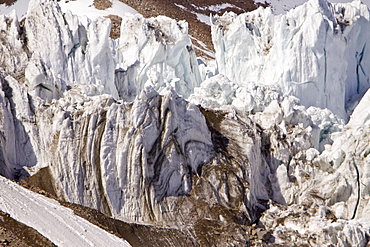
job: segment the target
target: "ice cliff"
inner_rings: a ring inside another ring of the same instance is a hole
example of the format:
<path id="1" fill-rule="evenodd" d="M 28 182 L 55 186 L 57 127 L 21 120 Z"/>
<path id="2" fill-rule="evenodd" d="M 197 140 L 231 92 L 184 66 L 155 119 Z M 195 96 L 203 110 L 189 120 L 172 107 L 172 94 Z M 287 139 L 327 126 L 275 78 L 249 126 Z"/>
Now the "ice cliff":
<path id="1" fill-rule="evenodd" d="M 98 209 L 106 214 L 123 220 L 179 229 L 196 235 L 200 245 L 235 245 L 259 243 L 288 245 L 293 242 L 312 245 L 366 246 L 370 238 L 368 157 L 369 151 L 369 104 L 367 47 L 369 10 L 358 1 L 346 4 L 331 4 L 322 0 L 312 0 L 284 15 L 273 16 L 270 9 L 261 9 L 238 16 L 230 13 L 211 19 L 218 67 L 206 75 L 204 65 L 201 74 L 187 32 L 187 25 L 162 16 L 146 19 L 139 15 L 129 15 L 123 18 L 120 38 L 114 41 L 109 38 L 110 21 L 103 19 L 92 20 L 62 12 L 56 2 L 33 0 L 24 20 L 18 21 L 16 15 L 0 16 L 0 66 L 0 175 L 19 180 L 35 173 L 42 167 L 50 167 L 54 189 L 61 199 Z"/>
<path id="2" fill-rule="evenodd" d="M 116 78 L 115 83 L 120 97 L 129 100 L 133 100 L 136 95 L 147 85 L 153 86 L 158 92 L 169 86 L 173 87 L 181 96 L 188 97 L 193 91 L 195 86 L 199 86 L 201 80 L 198 65 L 192 45 L 188 35 L 188 24 L 184 21 L 176 21 L 164 16 L 146 19 L 140 16 L 128 16 L 123 18 L 121 29 L 121 36 L 116 44 L 117 50 L 115 54 L 116 66 Z"/>
<path id="3" fill-rule="evenodd" d="M 364 59 L 369 52 L 367 44 L 369 33 L 369 9 L 359 1 L 343 4 L 332 4 L 324 0 L 311 0 L 282 15 L 274 15 L 270 8 L 260 8 L 253 12 L 237 15 L 230 13 L 226 13 L 222 16 L 215 16 L 212 21 L 212 37 L 215 47 L 218 66 L 219 71 L 233 81 L 241 83 L 253 82 L 268 85 L 279 85 L 284 92 L 298 97 L 303 105 L 330 109 L 334 113 L 347 121 L 349 114 L 347 110 L 349 101 L 358 94 L 363 94 L 369 87 L 369 77 L 367 72 L 370 67 L 369 60 Z"/>
<path id="4" fill-rule="evenodd" d="M 115 99 L 122 98 L 132 101 L 146 85 L 151 85 L 160 91 L 170 85 L 176 88 L 181 95 L 188 96 L 194 87 L 200 85 L 200 77 L 194 50 L 187 34 L 187 23 L 175 21 L 166 17 L 161 16 L 147 20 L 140 16 L 130 15 L 126 16 L 123 22 L 120 39 L 114 40 L 109 39 L 110 23 L 108 19 L 102 18 L 92 21 L 85 17 L 77 17 L 69 12 L 63 13 L 56 2 L 42 1 L 31 1 L 24 23 L 20 25 L 14 12 L 8 16 L 2 16 L 2 41 L 1 50 L 4 55 L 1 59 L 2 68 L 9 73 L 20 73 L 24 75 L 24 79 L 31 95 L 38 96 L 48 101 L 62 97 L 66 90 L 74 85 L 85 85 L 85 90 L 88 95 L 93 95 L 105 93 L 112 95 Z"/>
<path id="5" fill-rule="evenodd" d="M 204 118 L 196 106 L 188 103 L 172 91 L 168 91 L 165 96 L 160 96 L 153 88 L 147 87 L 133 103 L 116 102 L 110 97 L 92 99 L 88 101 L 76 102 L 78 107 L 81 102 L 85 106 L 76 108 L 67 101 L 62 100 L 37 114 L 37 118 L 43 119 L 37 129 L 44 131 L 40 135 L 49 133 L 50 138 L 44 140 L 46 145 L 41 148 L 44 152 L 39 156 L 44 165 L 49 165 L 56 180 L 60 186 L 62 195 L 69 201 L 99 209 L 113 216 L 131 221 L 142 222 L 161 221 L 161 203 L 166 197 L 173 196 L 187 195 L 191 191 L 193 174 L 197 174 L 203 164 L 207 163 L 212 157 L 212 149 L 211 136 Z"/>

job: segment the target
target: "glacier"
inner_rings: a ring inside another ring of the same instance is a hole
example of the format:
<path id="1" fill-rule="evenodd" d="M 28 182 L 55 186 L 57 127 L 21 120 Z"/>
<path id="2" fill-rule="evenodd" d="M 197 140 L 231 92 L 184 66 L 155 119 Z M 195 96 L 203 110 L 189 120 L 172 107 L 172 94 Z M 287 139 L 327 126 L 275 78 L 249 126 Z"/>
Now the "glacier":
<path id="1" fill-rule="evenodd" d="M 204 245 L 276 244 L 287 245 L 293 241 L 300 245 L 366 246 L 370 239 L 369 208 L 369 113 L 367 109 L 370 102 L 367 51 L 369 9 L 359 1 L 343 4 L 332 4 L 324 0 L 312 0 L 282 15 L 274 15 L 268 7 L 239 15 L 231 13 L 212 17 L 212 36 L 216 52 L 216 62 L 198 64 L 189 36 L 187 23 L 162 16 L 147 19 L 139 15 L 124 15 L 120 38 L 113 40 L 109 38 L 110 20 L 101 18 L 93 20 L 62 11 L 55 1 L 32 0 L 25 18 L 19 21 L 15 12 L 0 17 L 0 175 L 15 180 L 20 180 L 37 173 L 42 167 L 49 167 L 52 175 L 51 180 L 59 199 L 97 209 L 107 215 L 124 221 L 177 229 L 191 233 Z M 0 204 L 0 210 L 9 211 L 9 207 Z M 201 237 L 202 232 L 213 233 Z"/>
<path id="2" fill-rule="evenodd" d="M 40 121 L 39 129 L 49 134 L 50 139 L 44 139 L 45 146 L 39 148 L 45 152 L 39 156 L 44 165 L 50 165 L 53 176 L 60 185 L 62 195 L 66 200 L 101 210 L 109 215 L 129 221 L 142 222 L 160 221 L 161 203 L 167 197 L 171 196 L 188 195 L 191 189 L 192 174 L 197 174 L 200 167 L 212 158 L 212 148 L 211 137 L 204 118 L 195 106 L 187 103 L 173 91 L 168 91 L 165 96 L 160 96 L 152 87 L 146 87 L 133 103 L 116 102 L 110 97 L 102 97 L 83 102 L 84 106 L 76 109 L 68 102 L 55 102 L 36 117 L 50 121 Z M 50 153 L 56 154 L 51 157 Z"/>
<path id="3" fill-rule="evenodd" d="M 347 109 L 348 102 L 358 94 L 363 94 L 369 87 L 369 78 L 367 72 L 369 68 L 368 60 L 362 58 L 368 53 L 367 41 L 369 26 L 369 9 L 359 1 L 343 4 L 332 4 L 324 0 L 311 0 L 282 15 L 274 15 L 270 8 L 260 8 L 255 11 L 239 15 L 231 13 L 226 13 L 222 16 L 213 16 L 212 37 L 215 47 L 219 72 L 233 81 L 240 83 L 252 82 L 267 85 L 279 85 L 284 93 L 290 94 L 299 98 L 302 105 L 326 108 L 347 121 L 349 116 Z"/>
<path id="4" fill-rule="evenodd" d="M 173 87 L 180 95 L 187 97 L 192 93 L 195 87 L 199 86 L 201 79 L 198 64 L 192 44 L 188 35 L 188 26 L 186 22 L 182 21 L 178 22 L 165 16 L 159 16 L 155 18 L 146 19 L 141 16 L 127 16 L 122 18 L 121 32 L 121 36 L 115 47 L 115 54 L 116 68 L 115 73 L 116 77 L 115 84 L 121 99 L 133 100 L 145 86 L 152 86 L 159 92 L 166 89 L 169 86 Z"/>
<path id="5" fill-rule="evenodd" d="M 157 90 L 161 90 L 170 85 L 177 89 L 178 93 L 187 97 L 195 86 L 200 85 L 200 75 L 195 54 L 190 39 L 187 34 L 187 22 L 177 22 L 166 17 L 161 16 L 147 20 L 139 16 L 131 15 L 124 16 L 120 39 L 116 40 L 109 39 L 110 27 L 110 20 L 103 18 L 91 20 L 85 16 L 79 17 L 74 15 L 69 11 L 63 13 L 57 3 L 46 1 L 31 1 L 28 10 L 24 24 L 20 25 L 14 11 L 9 15 L 3 15 L 2 30 L 7 30 L 4 35 L 9 35 L 9 39 L 4 36 L 4 41 L 11 43 L 2 46 L 5 55 L 2 59 L 3 68 L 5 72 L 14 74 L 19 73 L 24 74 L 24 79 L 31 95 L 41 97 L 48 102 L 62 97 L 64 92 L 75 84 L 84 89 L 88 95 L 93 95 L 106 93 L 112 95 L 115 99 L 122 98 L 132 101 L 146 85 L 152 85 Z"/>

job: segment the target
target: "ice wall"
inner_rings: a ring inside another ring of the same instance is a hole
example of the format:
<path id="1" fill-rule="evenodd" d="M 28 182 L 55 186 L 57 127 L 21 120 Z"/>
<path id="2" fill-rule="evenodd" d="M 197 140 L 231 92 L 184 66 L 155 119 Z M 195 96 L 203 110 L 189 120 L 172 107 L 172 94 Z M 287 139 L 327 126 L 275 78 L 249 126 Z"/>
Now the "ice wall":
<path id="1" fill-rule="evenodd" d="M 366 6 L 357 1 L 345 4 L 331 4 L 325 0 L 311 0 L 282 15 L 274 15 L 270 8 L 262 8 L 238 16 L 232 13 L 226 13 L 222 16 L 213 17 L 212 38 L 214 43 L 219 71 L 233 81 L 241 83 L 255 82 L 267 85 L 276 84 L 282 87 L 283 92 L 298 97 L 303 105 L 327 108 L 339 116 L 347 120 L 346 104 L 354 95 L 364 93 L 369 86 L 370 60 L 364 59 L 368 53 L 367 40 L 369 36 L 369 12 Z"/>
<path id="2" fill-rule="evenodd" d="M 27 130 L 31 130 L 25 127 L 32 125 L 36 122 L 33 114 L 32 103 L 26 90 L 19 82 L 12 77 L 7 75 L 2 71 L 0 71 L 0 174 L 9 178 L 17 180 L 22 179 L 28 176 L 28 172 L 23 169 L 27 167 L 32 167 L 36 165 L 38 161 L 34 150 L 32 141 Z"/>
<path id="3" fill-rule="evenodd" d="M 3 55 L 0 59 L 0 63 L 5 71 L 17 77 L 16 73 L 20 74 L 26 84 L 31 95 L 40 97 L 48 102 L 63 97 L 63 93 L 77 84 L 81 89 L 85 86 L 86 95 L 109 94 L 116 98 L 123 98 L 128 101 L 132 101 L 146 85 L 150 85 L 159 91 L 171 84 L 179 94 L 187 97 L 201 81 L 195 54 L 190 39 L 187 34 L 187 23 L 183 21 L 178 22 L 163 16 L 147 19 L 139 15 L 127 15 L 122 22 L 121 33 L 121 38 L 117 40 L 109 39 L 110 27 L 110 20 L 102 17 L 92 21 L 85 17 L 78 17 L 68 12 L 63 14 L 57 2 L 43 0 L 32 0 L 30 4 L 24 23 L 20 26 L 15 13 L 8 16 L 1 16 L 1 41 L 0 48 Z"/>
<path id="4" fill-rule="evenodd" d="M 27 46 L 31 54 L 28 65 L 25 71 L 25 76 L 28 83 L 29 87 L 33 94 L 49 101 L 54 98 L 60 98 L 67 87 L 76 84 L 93 84 L 102 86 L 101 93 L 108 93 L 118 98 L 117 90 L 114 85 L 114 72 L 115 66 L 110 45 L 109 33 L 110 31 L 110 23 L 108 19 L 99 19 L 92 21 L 86 18 L 79 18 L 69 13 L 63 13 L 56 2 L 35 0 L 30 2 L 24 27 L 27 39 Z"/>
<path id="5" fill-rule="evenodd" d="M 173 91 L 169 91 L 162 97 L 153 88 L 147 87 L 133 103 L 116 102 L 110 97 L 97 96 L 93 98 L 78 98 L 73 90 L 64 98 L 37 112 L 37 127 L 40 140 L 37 144 L 40 148 L 38 154 L 39 161 L 44 165 L 49 165 L 59 188 L 61 195 L 69 201 L 98 209 L 113 216 L 130 221 L 149 222 L 161 219 L 161 203 L 166 197 L 185 195 L 190 193 L 192 186 L 192 176 L 198 172 L 199 167 L 208 162 L 212 157 L 212 146 L 211 137 L 204 118 L 196 106 L 188 103 Z M 75 99 L 74 103 L 70 102 L 71 97 Z"/>
<path id="6" fill-rule="evenodd" d="M 181 96 L 188 97 L 193 91 L 194 87 L 199 86 L 201 79 L 195 53 L 188 34 L 188 24 L 184 21 L 176 21 L 170 18 L 163 16 L 146 19 L 138 15 L 134 16 L 128 15 L 122 19 L 121 32 L 121 38 L 117 41 L 116 68 L 116 85 L 122 98 L 130 100 L 145 86 L 152 85 L 158 92 L 164 89 L 168 86 L 172 86 Z"/>
<path id="7" fill-rule="evenodd" d="M 14 11 L 8 15 L 0 15 L 0 28 L 1 32 L 0 37 L 1 42 L 0 45 L 0 65 L 2 70 L 10 73 L 17 74 L 23 71 L 28 62 L 27 54 L 25 50 L 24 39 L 24 35 L 22 35 L 22 31 L 20 26 L 15 12 Z"/>

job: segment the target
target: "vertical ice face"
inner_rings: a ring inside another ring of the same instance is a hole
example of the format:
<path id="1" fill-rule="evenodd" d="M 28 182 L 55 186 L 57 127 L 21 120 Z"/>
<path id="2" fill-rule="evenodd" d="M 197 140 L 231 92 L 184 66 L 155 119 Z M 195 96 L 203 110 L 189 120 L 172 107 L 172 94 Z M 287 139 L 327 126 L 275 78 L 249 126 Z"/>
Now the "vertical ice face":
<path id="1" fill-rule="evenodd" d="M 0 66 L 5 72 L 17 74 L 24 69 L 28 62 L 28 58 L 24 48 L 24 39 L 15 11 L 8 15 L 0 15 L 0 41 Z"/>
<path id="2" fill-rule="evenodd" d="M 219 71 L 235 82 L 244 83 L 253 82 L 265 84 L 277 84 L 281 86 L 283 92 L 297 96 L 305 106 L 315 106 L 329 109 L 339 116 L 347 120 L 346 104 L 350 98 L 357 94 L 362 93 L 370 87 L 369 80 L 370 63 L 364 57 L 368 52 L 366 41 L 369 34 L 369 12 L 366 6 L 357 1 L 346 4 L 331 4 L 324 0 L 312 0 L 282 15 L 273 15 L 269 8 L 260 8 L 253 12 L 242 14 L 238 16 L 232 13 L 226 13 L 220 17 L 216 16 L 213 20 L 212 35 L 215 48 Z"/>
<path id="3" fill-rule="evenodd" d="M 187 97 L 192 93 L 194 88 L 200 84 L 201 80 L 197 61 L 188 33 L 188 26 L 186 22 L 182 21 L 178 22 L 165 16 L 159 16 L 155 18 L 146 19 L 138 15 L 129 15 L 123 18 L 121 28 L 121 36 L 117 43 L 118 44 L 116 58 L 116 77 L 116 84 L 119 93 L 122 98 L 130 100 L 143 89 L 145 85 L 153 86 L 156 90 L 160 91 L 170 85 L 182 96 Z"/>
<path id="4" fill-rule="evenodd" d="M 167 91 L 164 96 L 160 96 L 153 88 L 147 86 L 133 103 L 116 102 L 109 96 L 98 96 L 72 104 L 67 100 L 62 99 L 37 113 L 39 134 L 43 136 L 42 141 L 38 143 L 40 147 L 38 155 L 39 159 L 49 165 L 60 189 L 61 194 L 69 201 L 98 209 L 108 214 L 131 221 L 150 222 L 161 219 L 161 203 L 166 197 L 186 195 L 191 192 L 193 175 L 198 173 L 202 165 L 210 161 L 213 155 L 211 136 L 203 116 L 196 106 L 187 102 L 173 91 Z"/>
<path id="5" fill-rule="evenodd" d="M 27 46 L 31 54 L 31 57 L 25 73 L 26 79 L 33 94 L 49 101 L 54 98 L 59 98 L 66 89 L 67 85 L 80 84 L 91 84 L 102 85 L 103 89 L 101 93 L 109 93 L 115 97 L 119 97 L 114 85 L 114 63 L 109 39 L 110 23 L 108 19 L 99 19 L 92 21 L 74 16 L 70 13 L 62 13 L 56 2 L 34 0 L 30 2 L 25 23 L 25 29 L 27 40 Z"/>
<path id="6" fill-rule="evenodd" d="M 1 66 L 0 123 L 3 132 L 0 137 L 1 174 L 16 179 L 26 174 L 24 168 L 31 172 L 45 166 L 50 166 L 63 196 L 70 201 L 97 208 L 107 213 L 132 220 L 149 221 L 161 217 L 161 202 L 168 197 L 190 194 L 194 174 L 200 172 L 200 167 L 211 159 L 213 152 L 210 134 L 204 118 L 196 106 L 187 102 L 174 91 L 166 89 L 169 84 L 182 95 L 188 95 L 201 82 L 194 51 L 187 33 L 187 24 L 164 17 L 145 19 L 139 15 L 126 17 L 122 30 L 121 39 L 116 42 L 109 38 L 110 21 L 106 19 L 98 19 L 94 21 L 67 13 L 62 13 L 57 3 L 52 1 L 34 0 L 30 4 L 24 24 L 20 25 L 15 15 L 1 17 Z M 135 103 L 114 102 L 119 97 Z M 153 88 L 146 85 L 151 85 L 165 94 L 161 97 Z M 110 95 L 92 97 L 103 93 Z"/>
<path id="7" fill-rule="evenodd" d="M 131 102 L 147 84 L 160 91 L 170 85 L 181 95 L 187 97 L 201 81 L 195 53 L 187 33 L 187 23 L 183 21 L 178 22 L 169 18 L 162 16 L 146 19 L 139 15 L 129 15 L 123 18 L 121 30 L 121 38 L 116 41 L 109 38 L 110 28 L 110 20 L 102 17 L 92 21 L 85 17 L 76 17 L 69 12 L 63 13 L 56 2 L 37 0 L 32 0 L 30 4 L 24 26 L 24 42 L 17 41 L 17 34 L 12 35 L 19 27 L 15 17 L 6 17 L 11 26 L 12 37 L 9 42 L 14 48 L 10 49 L 13 55 L 19 50 L 24 52 L 23 56 L 17 56 L 18 61 L 11 62 L 13 67 L 15 63 L 24 62 L 26 82 L 32 95 L 39 96 L 49 102 L 55 98 L 60 98 L 69 86 L 80 85 L 86 85 L 88 89 L 95 85 L 96 94 L 108 93 L 117 99 L 121 98 Z M 29 57 L 27 62 L 26 53 Z M 28 49 L 23 48 L 23 44 Z M 90 94 L 94 94 L 91 89 Z"/>
<path id="8" fill-rule="evenodd" d="M 12 77 L 5 74 L 4 72 L 0 71 L 0 174 L 2 175 L 16 180 L 24 178 L 29 174 L 23 168 L 35 166 L 38 162 L 36 154 L 32 144 L 32 131 L 29 127 L 35 124 L 31 100 L 28 96 L 26 89 L 16 80 Z"/>

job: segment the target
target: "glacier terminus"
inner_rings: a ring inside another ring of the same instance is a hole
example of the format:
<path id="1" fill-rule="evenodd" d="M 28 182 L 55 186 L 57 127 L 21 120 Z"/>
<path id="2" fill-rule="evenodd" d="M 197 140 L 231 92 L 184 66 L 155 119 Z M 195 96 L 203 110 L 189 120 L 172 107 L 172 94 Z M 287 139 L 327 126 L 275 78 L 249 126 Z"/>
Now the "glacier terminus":
<path id="1" fill-rule="evenodd" d="M 123 16 L 118 39 L 110 39 L 111 21 L 106 18 L 91 19 L 62 10 L 57 1 L 31 0 L 26 15 L 19 19 L 15 11 L 0 16 L 0 181 L 4 193 L 0 193 L 0 209 L 18 221 L 34 228 L 58 246 L 70 246 L 71 242 L 61 240 L 58 231 L 47 231 L 34 215 L 25 211 L 43 207 L 50 213 L 44 216 L 58 215 L 67 229 L 70 221 L 81 222 L 83 235 L 71 230 L 65 234 L 87 246 L 136 245 L 91 225 L 60 206 L 58 202 L 25 190 L 15 183 L 36 175 L 43 169 L 49 169 L 48 179 L 58 200 L 94 209 L 114 219 L 155 229 L 175 230 L 184 233 L 171 241 L 173 246 L 185 243 L 197 246 L 293 246 L 368 246 L 370 239 L 370 54 L 370 11 L 360 0 L 346 3 L 331 3 L 326 0 L 310 0 L 288 11 L 278 14 L 268 7 L 237 15 L 232 12 L 210 16 L 211 32 L 215 53 L 215 61 L 197 57 L 188 29 L 188 23 L 163 16 L 145 18 L 141 15 L 128 13 Z M 153 229 L 151 238 L 162 238 Z"/>

